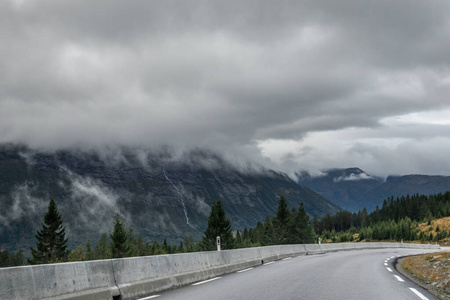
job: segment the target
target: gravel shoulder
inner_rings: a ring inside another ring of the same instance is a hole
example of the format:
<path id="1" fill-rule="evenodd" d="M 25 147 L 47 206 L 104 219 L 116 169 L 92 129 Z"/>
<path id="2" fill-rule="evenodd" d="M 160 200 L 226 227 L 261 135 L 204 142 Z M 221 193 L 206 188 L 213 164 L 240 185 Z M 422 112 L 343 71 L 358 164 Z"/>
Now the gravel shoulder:
<path id="1" fill-rule="evenodd" d="M 411 280 L 429 291 L 441 299 L 450 299 L 450 252 L 439 252 L 435 253 L 413 256 L 398 259 L 396 265 L 396 269 Z"/>

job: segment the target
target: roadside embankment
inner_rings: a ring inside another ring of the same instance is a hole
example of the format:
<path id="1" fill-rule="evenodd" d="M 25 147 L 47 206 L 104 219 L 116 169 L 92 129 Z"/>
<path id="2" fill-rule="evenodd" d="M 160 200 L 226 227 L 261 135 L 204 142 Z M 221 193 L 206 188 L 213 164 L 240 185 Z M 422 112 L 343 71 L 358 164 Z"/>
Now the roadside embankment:
<path id="1" fill-rule="evenodd" d="M 450 252 L 437 252 L 435 253 L 412 256 L 399 259 L 397 263 L 397 270 L 415 282 L 431 292 L 441 299 L 450 299 Z"/>

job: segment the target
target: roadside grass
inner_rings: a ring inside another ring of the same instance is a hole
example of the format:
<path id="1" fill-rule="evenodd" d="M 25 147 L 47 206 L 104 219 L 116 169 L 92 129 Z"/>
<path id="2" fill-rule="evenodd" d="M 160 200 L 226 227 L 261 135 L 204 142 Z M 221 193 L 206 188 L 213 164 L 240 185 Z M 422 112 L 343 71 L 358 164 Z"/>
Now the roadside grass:
<path id="1" fill-rule="evenodd" d="M 420 231 L 421 231 L 428 234 L 431 233 L 435 235 L 440 231 L 445 231 L 449 232 L 450 230 L 450 217 L 445 217 L 438 219 L 432 220 L 430 225 L 429 226 L 427 222 L 423 223 L 420 223 L 418 227 L 419 227 Z"/>
<path id="2" fill-rule="evenodd" d="M 441 252 L 435 253 L 414 256 L 405 258 L 403 261 L 402 267 L 429 285 L 434 289 L 438 291 L 439 295 L 444 296 L 446 299 L 450 298 L 450 252 Z"/>

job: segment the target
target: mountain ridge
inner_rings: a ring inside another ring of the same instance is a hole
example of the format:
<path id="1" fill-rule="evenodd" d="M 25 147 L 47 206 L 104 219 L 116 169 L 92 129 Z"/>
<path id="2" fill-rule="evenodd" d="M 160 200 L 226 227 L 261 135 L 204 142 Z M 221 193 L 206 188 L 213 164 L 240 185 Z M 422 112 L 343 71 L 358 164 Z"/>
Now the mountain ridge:
<path id="1" fill-rule="evenodd" d="M 308 214 L 320 216 L 337 212 L 340 208 L 311 190 L 301 187 L 284 173 L 258 167 L 247 167 L 239 169 L 212 151 L 196 149 L 177 156 L 167 151 L 152 151 L 141 149 L 117 148 L 107 154 L 90 151 L 78 151 L 61 150 L 48 152 L 33 150 L 21 145 L 0 145 L 0 245 L 7 249 L 26 249 L 34 244 L 34 233 L 40 226 L 50 198 L 54 198 L 62 215 L 71 247 L 83 244 L 89 239 L 94 243 L 102 233 L 109 233 L 116 212 L 120 213 L 126 224 L 147 240 L 167 238 L 169 242 L 177 243 L 192 235 L 196 241 L 200 239 L 205 229 L 212 204 L 220 198 L 235 229 L 242 230 L 246 227 L 253 227 L 267 216 L 274 216 L 280 195 L 285 195 L 290 207 L 298 207 L 302 201 Z"/>
<path id="2" fill-rule="evenodd" d="M 297 183 L 302 186 L 308 187 L 339 206 L 349 211 L 356 212 L 365 208 L 370 212 L 376 209 L 377 206 L 381 207 L 383 201 L 391 196 L 395 198 L 408 195 L 419 194 L 428 195 L 446 192 L 450 189 L 450 176 L 413 174 L 409 175 L 390 175 L 384 180 L 379 177 L 371 176 L 359 168 L 353 167 L 354 168 L 336 169 L 325 170 L 320 176 L 311 176 L 307 171 L 301 171 L 297 173 Z"/>

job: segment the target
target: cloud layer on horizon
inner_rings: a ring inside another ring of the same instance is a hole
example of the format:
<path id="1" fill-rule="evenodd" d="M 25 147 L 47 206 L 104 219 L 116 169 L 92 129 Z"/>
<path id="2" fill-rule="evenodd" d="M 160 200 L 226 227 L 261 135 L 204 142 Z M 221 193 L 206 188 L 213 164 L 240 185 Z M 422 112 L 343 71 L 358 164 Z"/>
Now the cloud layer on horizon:
<path id="1" fill-rule="evenodd" d="M 446 153 L 450 143 L 450 122 L 446 120 L 450 112 L 450 4 L 446 1 L 391 1 L 387 2 L 333 1 L 194 1 L 68 1 L 10 0 L 0 3 L 0 142 L 22 142 L 34 147 L 65 147 L 112 144 L 188 147 L 206 147 L 259 160 L 266 159 L 288 173 L 304 168 L 311 169 L 358 166 L 373 174 L 408 173 L 449 174 L 450 159 Z"/>

